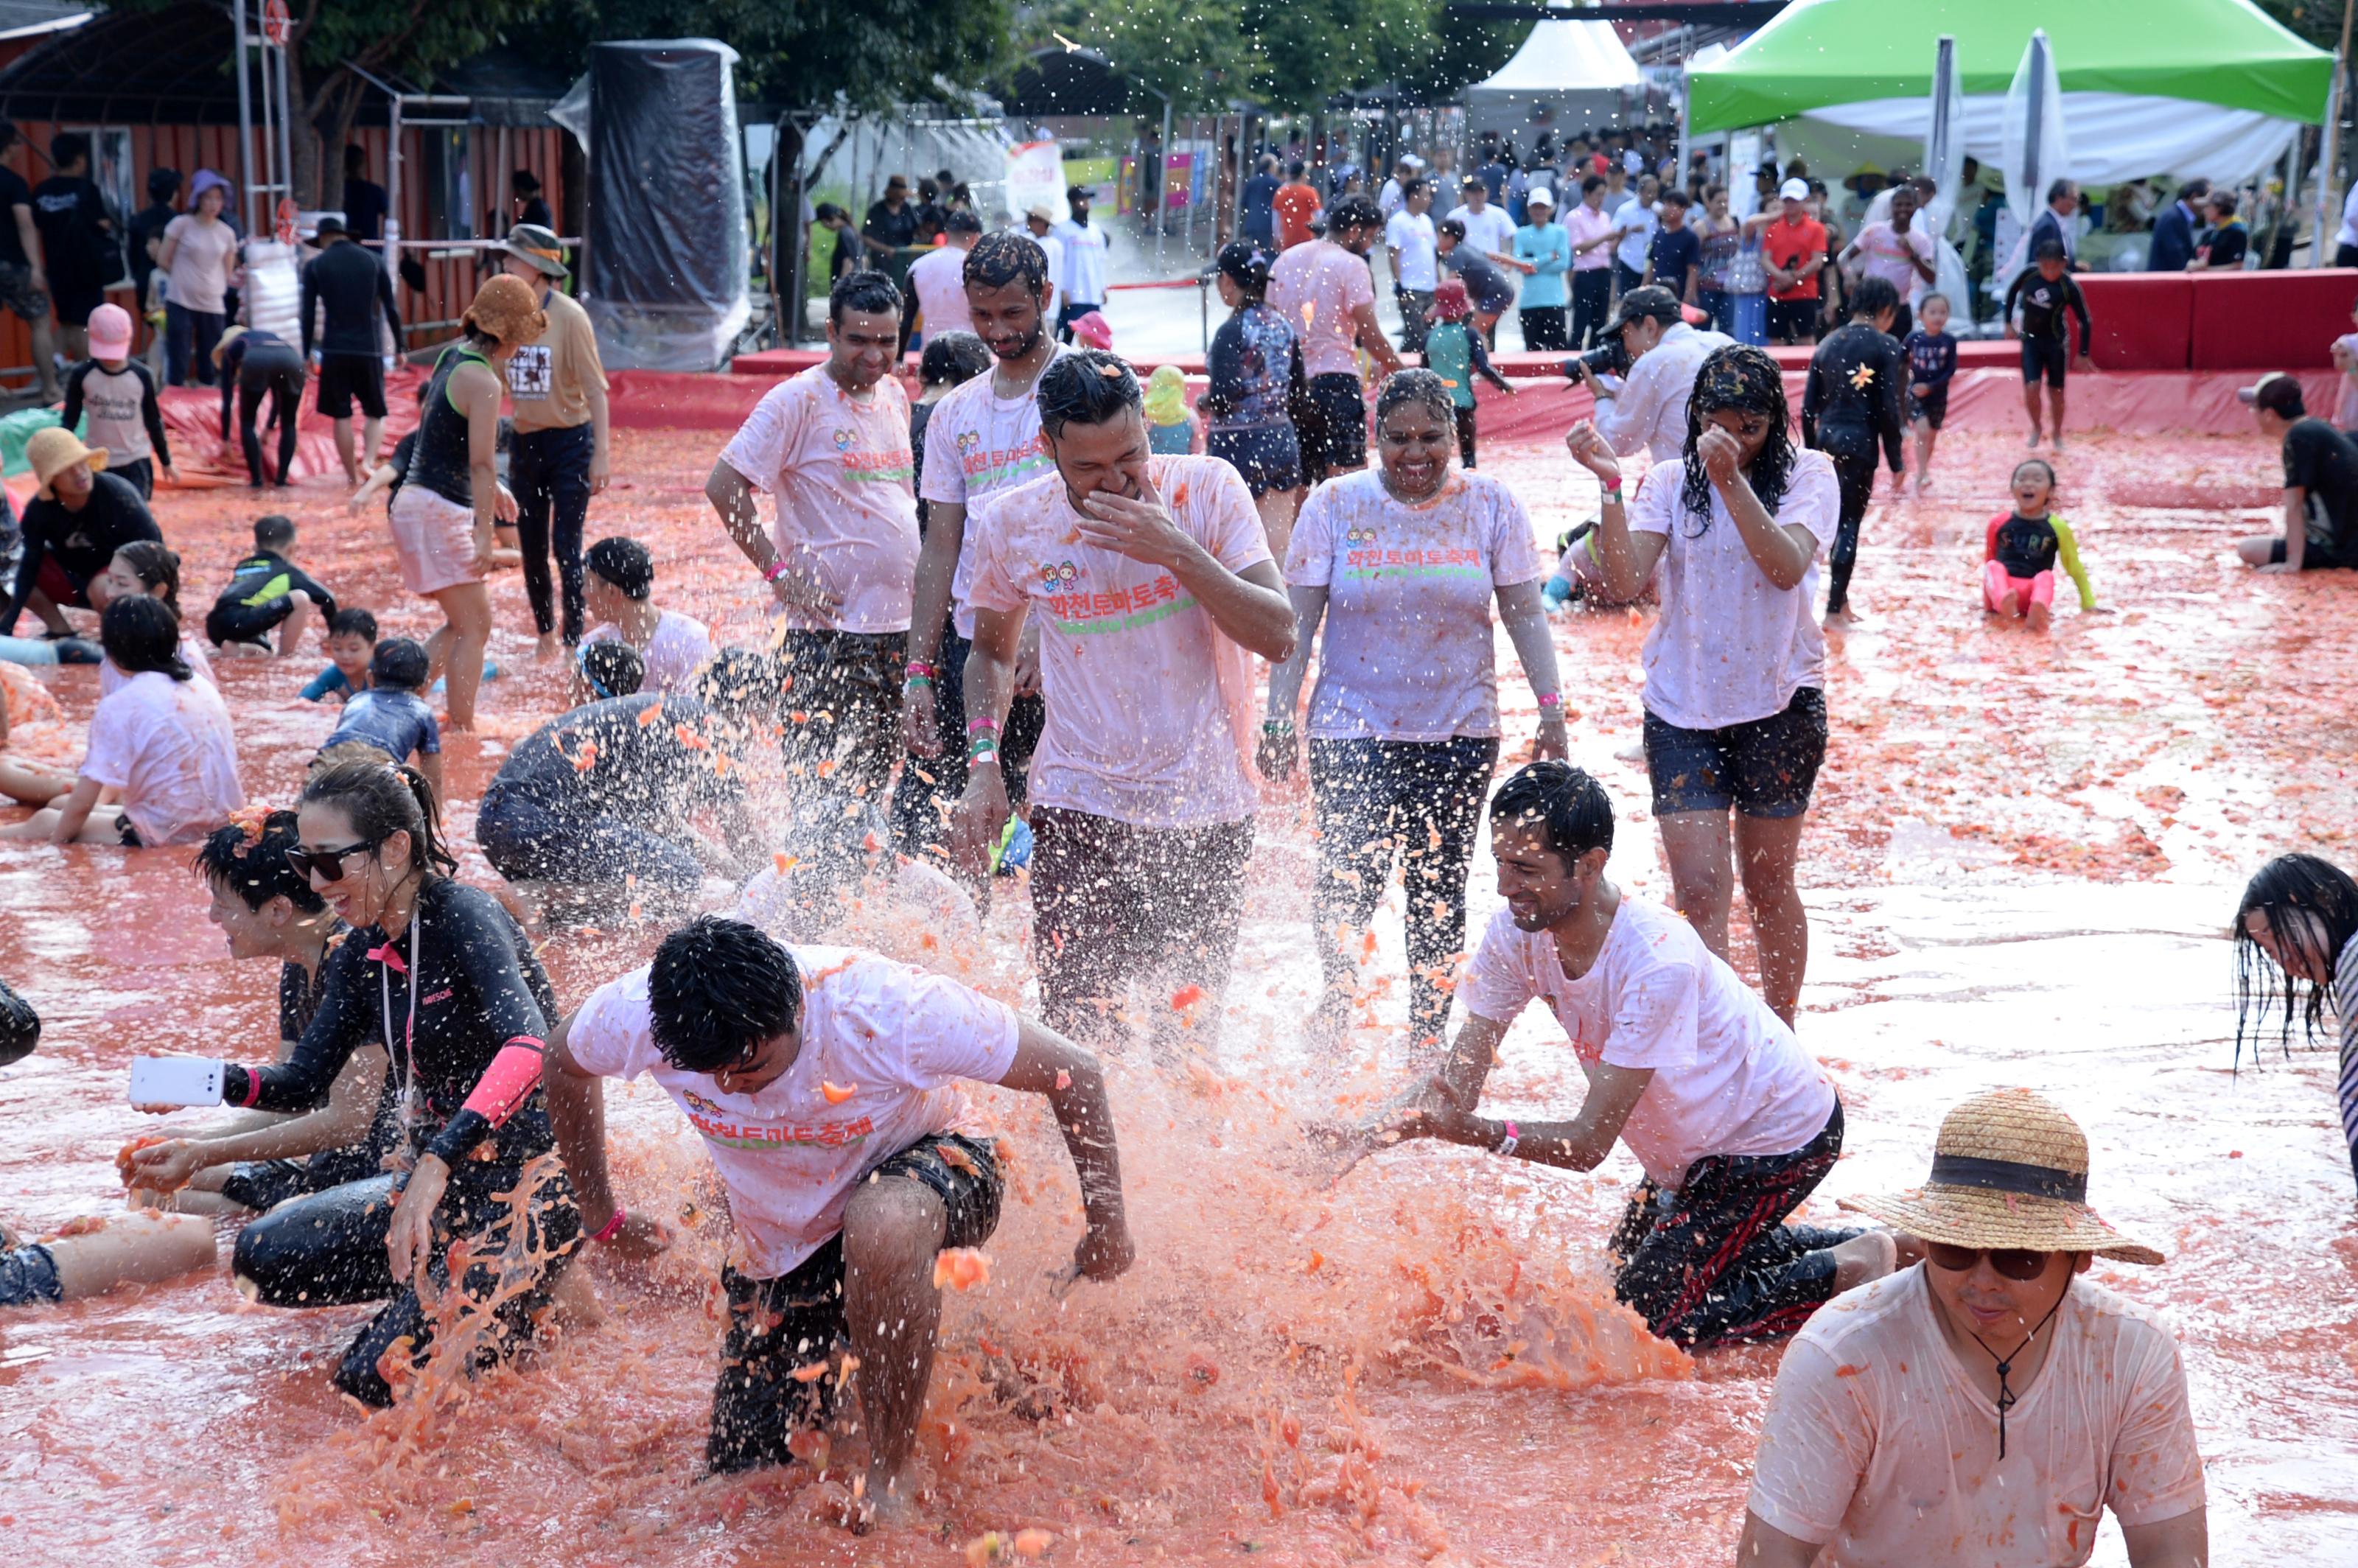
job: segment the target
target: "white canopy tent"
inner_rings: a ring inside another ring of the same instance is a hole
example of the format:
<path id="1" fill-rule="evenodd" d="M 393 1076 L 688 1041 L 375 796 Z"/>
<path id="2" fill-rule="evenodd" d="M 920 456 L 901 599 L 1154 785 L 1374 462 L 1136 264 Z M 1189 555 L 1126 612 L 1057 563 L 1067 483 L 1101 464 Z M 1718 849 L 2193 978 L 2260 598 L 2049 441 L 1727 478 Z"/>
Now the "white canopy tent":
<path id="1" fill-rule="evenodd" d="M 2279 163 L 2300 128 L 2297 123 L 2248 111 L 2169 98 L 2068 90 L 2061 94 L 2063 121 L 2069 131 L 2073 176 L 2084 184 L 2102 188 L 2126 179 L 2162 174 L 2176 178 L 2199 177 L 2240 183 Z M 1921 145 L 1930 127 L 1930 99 L 1916 95 L 1826 106 L 1811 111 L 1803 118 L 1853 132 Z M 2006 100 L 2005 94 L 1971 94 L 1964 97 L 1963 152 L 1994 168 L 2002 164 Z"/>
<path id="2" fill-rule="evenodd" d="M 1540 132 L 1552 129 L 1560 138 L 1590 127 L 1619 123 L 1629 95 L 1643 92 L 1643 75 L 1611 24 L 1600 21 L 1539 21 L 1519 51 L 1494 76 L 1463 90 L 1469 134 L 1494 131 L 1516 136 L 1527 151 Z"/>

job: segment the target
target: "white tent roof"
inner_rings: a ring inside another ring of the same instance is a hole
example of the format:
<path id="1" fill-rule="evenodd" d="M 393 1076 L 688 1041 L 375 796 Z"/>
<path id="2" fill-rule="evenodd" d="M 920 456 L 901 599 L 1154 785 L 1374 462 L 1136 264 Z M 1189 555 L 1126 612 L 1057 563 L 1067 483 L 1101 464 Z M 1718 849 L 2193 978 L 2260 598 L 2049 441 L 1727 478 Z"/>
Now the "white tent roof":
<path id="1" fill-rule="evenodd" d="M 1641 73 L 1610 23 L 1599 21 L 1550 21 L 1538 22 L 1518 53 L 1497 74 L 1465 90 L 1469 92 L 1507 92 L 1521 94 L 1546 94 L 1630 89 L 1641 85 Z"/>

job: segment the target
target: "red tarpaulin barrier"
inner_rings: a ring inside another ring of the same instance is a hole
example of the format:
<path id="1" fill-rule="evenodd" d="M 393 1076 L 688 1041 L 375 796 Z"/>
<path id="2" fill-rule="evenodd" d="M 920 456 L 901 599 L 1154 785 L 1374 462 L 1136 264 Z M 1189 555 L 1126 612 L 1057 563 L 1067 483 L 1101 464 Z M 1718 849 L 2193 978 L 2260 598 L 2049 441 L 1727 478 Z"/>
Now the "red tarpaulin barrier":
<path id="1" fill-rule="evenodd" d="M 2326 269 L 2312 271 L 2234 272 L 2199 277 L 2193 289 L 2190 366 L 2196 370 L 2305 370 L 2330 366 L 2331 341 L 2352 330 L 2352 306 L 2358 297 L 2358 269 Z"/>
<path id="2" fill-rule="evenodd" d="M 2189 274 L 2084 274 L 2079 279 L 2090 310 L 2095 363 L 2104 370 L 2185 370 L 2192 367 L 2191 349 L 2196 279 Z M 2076 339 L 2076 322 L 2070 326 Z"/>
<path id="3" fill-rule="evenodd" d="M 249 477 L 237 437 L 233 396 L 229 440 L 221 438 L 221 394 L 218 388 L 191 386 L 159 388 L 158 402 L 181 484 L 195 487 L 248 483 Z M 331 421 L 316 412 L 317 375 L 311 375 L 305 384 L 292 475 L 295 480 L 342 472 L 333 442 Z M 385 449 L 417 424 L 417 395 L 427 376 L 423 371 L 404 364 L 386 376 Z M 269 419 L 271 406 L 266 397 L 256 415 L 266 471 L 276 472 L 277 438 L 276 427 L 260 422 Z M 356 408 L 354 417 L 356 439 L 361 420 Z"/>

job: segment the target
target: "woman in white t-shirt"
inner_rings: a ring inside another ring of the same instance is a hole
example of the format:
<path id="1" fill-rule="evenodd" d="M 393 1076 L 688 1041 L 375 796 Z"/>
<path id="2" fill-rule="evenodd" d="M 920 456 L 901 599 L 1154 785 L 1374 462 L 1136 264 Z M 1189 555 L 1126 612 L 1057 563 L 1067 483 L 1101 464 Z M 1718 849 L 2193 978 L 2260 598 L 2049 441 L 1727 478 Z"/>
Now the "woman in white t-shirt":
<path id="1" fill-rule="evenodd" d="M 1740 871 L 1759 943 L 1761 990 L 1779 1017 L 1792 1022 L 1807 961 L 1807 919 L 1794 881 L 1798 846 L 1826 741 L 1823 637 L 1812 612 L 1818 557 L 1836 531 L 1840 493 L 1830 460 L 1793 443 L 1779 368 L 1760 348 L 1735 344 L 1713 352 L 1697 370 L 1682 462 L 1657 464 L 1625 511 L 1618 462 L 1604 438 L 1585 420 L 1566 435 L 1567 448 L 1604 487 L 1595 553 L 1609 593 L 1634 596 L 1660 564 L 1661 615 L 1644 647 L 1644 737 L 1654 808 L 1680 907 L 1714 954 L 1726 957 L 1732 887 Z"/>
<path id="2" fill-rule="evenodd" d="M 1325 632 L 1309 715 L 1311 793 L 1318 827 L 1315 936 L 1326 984 L 1313 1033 L 1331 1044 L 1356 1002 L 1357 955 L 1398 859 L 1405 890 L 1412 1051 L 1437 1051 L 1450 1005 L 1445 979 L 1464 944 L 1466 872 L 1501 741 L 1490 610 L 1494 597 L 1540 706 L 1536 754 L 1562 759 L 1567 748 L 1554 654 L 1539 591 L 1543 578 L 1528 514 L 1503 483 L 1452 469 L 1455 414 L 1447 383 L 1431 370 L 1407 370 L 1390 377 L 1377 397 L 1378 468 L 1334 478 L 1312 493 L 1292 535 L 1285 575 L 1298 625 L 1294 654 L 1272 673 L 1259 765 L 1271 778 L 1290 777 L 1296 762 L 1295 718 L 1302 684 L 1323 619 Z"/>
<path id="3" fill-rule="evenodd" d="M 227 292 L 237 277 L 238 235 L 222 215 L 232 186 L 212 169 L 200 169 L 192 180 L 190 211 L 173 219 L 164 232 L 157 258 L 157 267 L 167 275 L 167 380 L 172 386 L 188 384 L 191 372 L 202 384 L 213 384 L 213 351 L 227 326 Z"/>
<path id="4" fill-rule="evenodd" d="M 162 601 L 142 596 L 116 599 L 102 616 L 102 641 L 108 658 L 129 677 L 122 687 L 101 700 L 91 720 L 88 751 L 72 790 L 61 804 L 0 832 L 0 838 L 139 847 L 197 842 L 244 804 L 228 711 L 213 687 L 196 678 L 178 653 L 178 623 Z M 121 791 L 121 806 L 101 806 L 100 795 L 108 788 Z"/>
<path id="5" fill-rule="evenodd" d="M 85 589 L 93 609 L 102 612 L 116 598 L 146 596 L 163 603 L 182 626 L 178 653 L 198 680 L 218 688 L 218 681 L 204 651 L 201 639 L 187 632 L 178 596 L 180 581 L 180 557 L 166 546 L 157 541 L 139 540 L 118 548 L 105 570 L 92 580 Z M 102 698 L 120 689 L 129 677 L 108 658 L 100 663 L 100 692 Z"/>

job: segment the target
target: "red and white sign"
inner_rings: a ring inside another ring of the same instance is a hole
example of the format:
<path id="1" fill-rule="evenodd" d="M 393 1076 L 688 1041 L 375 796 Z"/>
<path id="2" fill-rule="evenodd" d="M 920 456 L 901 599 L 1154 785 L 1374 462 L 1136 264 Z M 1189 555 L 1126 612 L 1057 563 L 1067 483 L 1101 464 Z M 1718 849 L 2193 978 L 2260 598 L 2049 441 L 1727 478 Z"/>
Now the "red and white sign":
<path id="1" fill-rule="evenodd" d="M 296 243 L 297 228 L 297 209 L 292 199 L 281 198 L 277 204 L 276 213 L 276 237 L 280 243 L 291 246 Z"/>
<path id="2" fill-rule="evenodd" d="M 271 45 L 285 48 L 291 38 L 292 23 L 285 0 L 265 0 L 262 14 L 262 26 L 265 38 Z"/>

